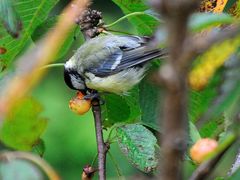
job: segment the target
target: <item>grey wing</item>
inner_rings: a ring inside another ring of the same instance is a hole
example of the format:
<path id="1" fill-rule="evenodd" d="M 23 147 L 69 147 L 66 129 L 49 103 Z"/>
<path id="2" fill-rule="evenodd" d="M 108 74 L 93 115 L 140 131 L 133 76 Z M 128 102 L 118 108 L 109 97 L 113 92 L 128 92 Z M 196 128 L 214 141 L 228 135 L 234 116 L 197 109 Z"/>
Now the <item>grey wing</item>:
<path id="1" fill-rule="evenodd" d="M 102 63 L 97 66 L 88 69 L 88 71 L 96 75 L 96 76 L 103 77 L 115 74 L 125 69 L 136 66 L 141 65 L 149 61 L 158 57 L 161 57 L 166 55 L 166 50 L 162 49 L 149 49 L 146 45 L 145 43 L 139 42 L 139 46 L 137 47 L 132 48 L 127 46 L 121 46 L 117 48 L 114 48 L 114 51 L 108 51 L 111 52 L 108 56 L 102 61 Z"/>

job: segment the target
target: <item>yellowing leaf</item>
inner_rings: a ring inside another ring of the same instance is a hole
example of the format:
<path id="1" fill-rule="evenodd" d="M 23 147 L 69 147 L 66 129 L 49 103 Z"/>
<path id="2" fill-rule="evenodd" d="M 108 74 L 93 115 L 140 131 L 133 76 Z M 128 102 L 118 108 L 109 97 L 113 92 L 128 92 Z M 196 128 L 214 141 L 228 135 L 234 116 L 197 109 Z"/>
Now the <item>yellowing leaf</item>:
<path id="1" fill-rule="evenodd" d="M 4 121 L 4 122 L 1 129 L 0 130 L 0 140 L 6 145 L 15 149 L 22 150 L 31 150 L 33 146 L 37 143 L 41 134 L 42 134 L 46 127 L 47 123 L 46 119 L 39 117 L 39 115 L 42 110 L 42 108 L 40 104 L 36 101 L 30 98 L 24 98 L 15 105 L 13 109 L 8 115 Z"/>
<path id="2" fill-rule="evenodd" d="M 214 9 L 216 5 L 217 1 L 218 0 L 202 0 L 200 4 L 199 11 L 202 12 L 212 12 Z"/>
<path id="3" fill-rule="evenodd" d="M 228 11 L 228 13 L 237 18 L 239 18 L 240 16 L 240 1 L 238 0 L 233 4 L 233 5 Z"/>
<path id="4" fill-rule="evenodd" d="M 210 12 L 219 13 L 223 12 L 225 6 L 228 0 L 204 0 L 202 1 L 201 1 L 199 9 L 200 12 Z"/>
<path id="5" fill-rule="evenodd" d="M 228 0 L 218 0 L 217 3 L 216 7 L 215 7 L 213 12 L 216 13 L 221 13 L 223 11 L 226 4 Z"/>
<path id="6" fill-rule="evenodd" d="M 235 37 L 237 38 L 227 40 L 219 44 L 216 44 L 200 57 L 199 62 L 191 71 L 189 74 L 189 83 L 191 88 L 195 90 L 200 90 L 204 88 L 208 83 L 210 79 L 214 74 L 217 69 L 223 65 L 226 60 L 234 53 L 239 46 L 240 44 L 240 37 Z"/>

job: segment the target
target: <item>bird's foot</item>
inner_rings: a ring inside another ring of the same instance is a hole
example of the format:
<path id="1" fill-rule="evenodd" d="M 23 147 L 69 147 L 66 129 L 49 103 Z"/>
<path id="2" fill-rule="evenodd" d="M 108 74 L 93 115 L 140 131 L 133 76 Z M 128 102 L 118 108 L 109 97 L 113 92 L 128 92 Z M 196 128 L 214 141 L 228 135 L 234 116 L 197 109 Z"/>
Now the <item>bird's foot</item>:
<path id="1" fill-rule="evenodd" d="M 89 100 L 94 101 L 94 100 L 98 101 L 100 105 L 103 105 L 105 103 L 103 99 L 102 101 L 102 98 L 101 98 L 99 93 L 97 91 L 93 91 L 83 97 L 85 100 Z"/>

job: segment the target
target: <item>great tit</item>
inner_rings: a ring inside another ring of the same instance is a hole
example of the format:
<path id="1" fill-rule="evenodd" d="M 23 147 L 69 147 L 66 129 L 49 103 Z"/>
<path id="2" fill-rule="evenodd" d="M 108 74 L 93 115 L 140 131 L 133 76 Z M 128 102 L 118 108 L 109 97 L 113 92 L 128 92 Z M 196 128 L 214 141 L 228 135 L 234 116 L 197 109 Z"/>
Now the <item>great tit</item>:
<path id="1" fill-rule="evenodd" d="M 119 94 L 124 94 L 134 86 L 141 81 L 148 67 L 147 62 L 156 58 L 161 57 L 166 55 L 166 50 L 149 46 L 148 43 L 150 38 L 146 37 L 119 35 L 105 35 L 96 37 L 85 42 L 76 52 L 64 65 L 64 79 L 66 83 L 70 88 L 81 91 L 85 94 L 89 93 L 92 90 L 96 90 L 100 92 L 107 92 Z"/>

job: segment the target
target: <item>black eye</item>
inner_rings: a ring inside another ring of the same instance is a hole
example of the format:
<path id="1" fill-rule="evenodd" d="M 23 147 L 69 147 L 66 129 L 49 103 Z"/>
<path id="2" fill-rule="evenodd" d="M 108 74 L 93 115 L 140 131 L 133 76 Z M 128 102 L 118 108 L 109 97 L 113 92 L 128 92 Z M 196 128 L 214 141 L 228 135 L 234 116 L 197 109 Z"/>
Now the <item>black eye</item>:
<path id="1" fill-rule="evenodd" d="M 69 88 L 77 90 L 75 87 L 74 89 L 74 87 L 71 80 L 71 75 L 70 77 L 71 72 L 67 69 L 64 67 L 64 80 L 66 84 Z"/>

